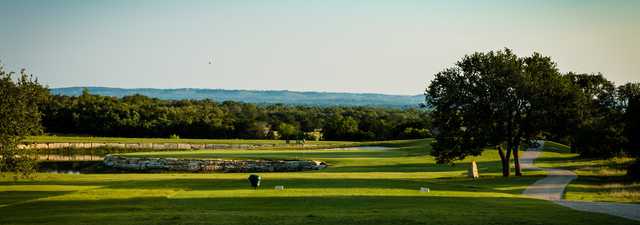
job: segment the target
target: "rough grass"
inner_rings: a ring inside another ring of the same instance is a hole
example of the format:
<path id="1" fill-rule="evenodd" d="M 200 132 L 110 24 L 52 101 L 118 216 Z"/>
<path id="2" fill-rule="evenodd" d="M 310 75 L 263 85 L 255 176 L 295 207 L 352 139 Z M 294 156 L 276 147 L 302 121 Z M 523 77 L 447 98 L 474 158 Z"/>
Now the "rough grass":
<path id="1" fill-rule="evenodd" d="M 581 158 L 578 154 L 553 152 L 547 151 L 535 162 L 537 166 L 541 167 L 566 169 L 575 172 L 579 177 L 568 185 L 565 194 L 565 198 L 569 200 L 590 201 L 616 202 L 635 203 L 640 203 L 640 182 L 631 180 L 626 174 L 626 169 L 634 160 L 628 157 L 617 157 L 609 159 L 603 159 Z M 545 148 L 548 146 L 546 142 Z"/>
<path id="2" fill-rule="evenodd" d="M 551 151 L 563 153 L 570 153 L 570 146 L 569 146 L 559 143 L 551 141 L 545 141 L 544 146 L 545 151 Z"/>
<path id="3" fill-rule="evenodd" d="M 576 211 L 545 201 L 526 198 L 520 194 L 527 186 L 544 176 L 541 172 L 526 172 L 524 177 L 501 178 L 499 158 L 494 150 L 486 150 L 483 155 L 458 162 L 453 165 L 437 165 L 429 154 L 429 140 L 412 141 L 383 143 L 398 149 L 388 150 L 311 150 L 299 151 L 244 150 L 162 153 L 178 157 L 240 157 L 245 158 L 300 157 L 324 160 L 330 163 L 330 167 L 320 171 L 285 173 L 261 173 L 263 185 L 259 190 L 251 190 L 246 179 L 249 174 L 199 173 L 133 174 L 91 174 L 79 175 L 39 174 L 35 180 L 14 182 L 4 177 L 0 183 L 0 224 L 377 224 L 634 224 L 633 221 L 610 216 Z M 481 177 L 476 181 L 465 176 L 470 160 L 478 161 Z M 418 191 L 420 187 L 429 187 L 432 192 L 424 193 Z M 284 185 L 285 191 L 274 190 L 275 185 Z M 561 159 L 571 158 L 558 153 Z"/>

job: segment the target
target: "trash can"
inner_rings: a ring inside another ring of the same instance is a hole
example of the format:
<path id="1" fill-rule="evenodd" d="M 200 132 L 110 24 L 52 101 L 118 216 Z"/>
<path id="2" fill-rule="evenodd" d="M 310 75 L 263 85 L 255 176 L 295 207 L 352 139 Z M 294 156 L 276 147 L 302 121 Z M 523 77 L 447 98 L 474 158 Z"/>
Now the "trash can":
<path id="1" fill-rule="evenodd" d="M 260 185 L 261 177 L 257 175 L 253 174 L 249 176 L 248 179 L 252 187 L 254 187 L 254 189 L 257 189 Z"/>

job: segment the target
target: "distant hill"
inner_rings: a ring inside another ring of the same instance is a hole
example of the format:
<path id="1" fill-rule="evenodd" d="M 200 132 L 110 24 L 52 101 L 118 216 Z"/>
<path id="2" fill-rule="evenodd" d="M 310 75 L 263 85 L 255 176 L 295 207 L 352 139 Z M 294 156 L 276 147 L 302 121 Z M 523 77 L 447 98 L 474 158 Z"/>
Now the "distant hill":
<path id="1" fill-rule="evenodd" d="M 347 106 L 373 106 L 399 108 L 410 108 L 417 107 L 424 102 L 424 95 L 393 95 L 366 93 L 348 93 L 326 92 L 306 92 L 279 90 L 267 90 L 263 91 L 253 90 L 199 89 L 190 88 L 172 89 L 136 88 L 130 89 L 120 88 L 98 87 L 87 87 L 90 93 L 99 95 L 120 97 L 130 95 L 138 94 L 161 99 L 177 100 L 182 99 L 211 99 L 220 102 L 228 100 L 260 104 L 268 104 L 279 103 L 293 105 L 334 106 L 334 105 Z M 75 96 L 81 95 L 82 91 L 84 87 L 67 87 L 63 88 L 50 88 L 52 94 Z"/>

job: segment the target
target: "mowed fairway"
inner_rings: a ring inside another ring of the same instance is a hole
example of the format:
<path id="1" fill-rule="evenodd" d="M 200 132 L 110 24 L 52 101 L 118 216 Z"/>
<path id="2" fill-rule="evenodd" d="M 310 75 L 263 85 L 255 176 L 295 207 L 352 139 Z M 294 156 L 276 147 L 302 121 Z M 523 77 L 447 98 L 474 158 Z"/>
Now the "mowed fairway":
<path id="1" fill-rule="evenodd" d="M 499 158 L 495 150 L 488 150 L 480 157 L 470 158 L 452 165 L 436 165 L 432 157 L 428 156 L 430 140 L 392 142 L 385 144 L 396 148 L 381 150 L 223 150 L 180 152 L 138 153 L 128 155 L 199 158 L 275 158 L 280 159 L 303 158 L 320 160 L 328 163 L 330 167 L 320 171 L 285 173 L 258 173 L 263 177 L 261 189 L 250 189 L 247 179 L 248 174 L 229 174 L 219 173 L 203 174 L 181 173 L 153 174 L 86 174 L 80 175 L 38 174 L 34 180 L 14 182 L 9 176 L 2 178 L 0 189 L 0 224 L 380 224 L 634 224 L 634 221 L 605 215 L 579 212 L 545 201 L 526 198 L 520 194 L 527 186 L 544 176 L 543 172 L 525 171 L 525 177 L 501 178 L 499 172 Z M 475 181 L 465 176 L 470 160 L 478 160 L 481 178 Z M 420 187 L 430 187 L 429 193 L 419 192 Z M 283 185 L 285 190 L 274 190 L 275 185 Z M 560 152 L 549 156 L 564 157 Z"/>

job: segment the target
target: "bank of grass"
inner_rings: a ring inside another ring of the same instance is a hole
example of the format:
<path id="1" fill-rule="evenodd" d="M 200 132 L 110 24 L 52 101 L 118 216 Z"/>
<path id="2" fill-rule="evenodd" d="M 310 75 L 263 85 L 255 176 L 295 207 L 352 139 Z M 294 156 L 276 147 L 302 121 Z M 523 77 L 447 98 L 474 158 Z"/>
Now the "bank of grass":
<path id="1" fill-rule="evenodd" d="M 564 153 L 570 153 L 570 147 L 566 145 L 557 142 L 551 141 L 545 141 L 544 146 L 545 151 L 550 151 Z"/>
<path id="2" fill-rule="evenodd" d="M 570 183 L 565 190 L 565 197 L 567 200 L 590 201 L 615 202 L 633 203 L 640 204 L 640 181 L 635 181 L 626 176 L 626 169 L 634 160 L 628 157 L 618 157 L 607 159 L 581 158 L 578 154 L 570 153 L 568 147 L 560 145 L 560 149 L 556 144 L 552 149 L 544 152 L 540 158 L 536 161 L 536 165 L 540 167 L 565 169 L 573 171 L 578 175 L 577 179 Z M 545 148 L 548 146 L 547 142 Z M 557 151 L 559 149 L 563 150 Z"/>
<path id="3" fill-rule="evenodd" d="M 170 153 L 177 157 L 219 157 L 264 158 L 299 157 L 319 159 L 330 163 L 330 167 L 319 171 L 284 173 L 258 173 L 263 177 L 261 189 L 255 190 L 250 188 L 246 179 L 249 174 L 199 173 L 131 174 L 88 174 L 82 175 L 38 174 L 35 180 L 14 182 L 7 178 L 0 178 L 0 224 L 377 224 L 607 224 L 634 224 L 634 221 L 605 215 L 575 211 L 546 201 L 526 198 L 520 194 L 528 185 L 545 176 L 541 171 L 526 172 L 524 177 L 501 178 L 499 160 L 495 150 L 489 149 L 482 155 L 457 162 L 453 165 L 437 165 L 429 154 L 429 140 L 410 141 L 385 143 L 397 149 L 375 150 L 307 150 L 303 152 L 290 150 L 273 151 L 269 150 L 225 150 L 221 153 L 212 152 Z M 475 181 L 465 176 L 471 159 L 478 162 L 481 178 Z M 419 192 L 419 187 L 430 187 L 430 192 Z M 273 189 L 278 184 L 286 188 L 280 191 Z"/>

